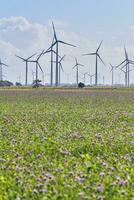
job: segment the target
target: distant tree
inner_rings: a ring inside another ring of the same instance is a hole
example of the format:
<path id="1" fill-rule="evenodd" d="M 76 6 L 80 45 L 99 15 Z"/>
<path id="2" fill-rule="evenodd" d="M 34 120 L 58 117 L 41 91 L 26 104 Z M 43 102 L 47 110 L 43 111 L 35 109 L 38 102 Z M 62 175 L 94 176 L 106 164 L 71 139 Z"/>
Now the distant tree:
<path id="1" fill-rule="evenodd" d="M 38 80 L 34 80 L 32 85 L 33 87 L 34 88 L 39 87 L 44 85 L 41 84 L 41 80 L 37 79 Z"/>
<path id="2" fill-rule="evenodd" d="M 16 82 L 15 85 L 17 86 L 21 86 L 23 85 L 19 82 Z"/>
<path id="3" fill-rule="evenodd" d="M 81 82 L 78 84 L 78 88 L 82 88 L 85 87 L 85 84 Z"/>
<path id="4" fill-rule="evenodd" d="M 40 83 L 42 81 L 38 79 L 36 80 L 35 81 L 34 79 L 33 84 L 38 83 Z"/>
<path id="5" fill-rule="evenodd" d="M 0 81 L 0 87 L 8 87 L 13 86 L 13 83 L 9 81 Z"/>

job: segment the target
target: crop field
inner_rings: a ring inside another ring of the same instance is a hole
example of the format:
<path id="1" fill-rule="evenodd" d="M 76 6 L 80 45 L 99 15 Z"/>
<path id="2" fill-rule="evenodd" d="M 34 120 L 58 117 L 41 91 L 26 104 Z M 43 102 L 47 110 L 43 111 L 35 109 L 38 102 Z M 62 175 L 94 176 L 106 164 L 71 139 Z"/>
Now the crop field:
<path id="1" fill-rule="evenodd" d="M 84 200 L 123 200 L 130 200 L 134 199 L 134 107 L 134 89 L 99 89 L 101 90 L 93 89 L 84 90 L 74 89 L 26 89 L 14 90 L 10 89 L 8 90 L 0 90 L 0 200 L 28 200 L 32 199 L 43 200 Z"/>

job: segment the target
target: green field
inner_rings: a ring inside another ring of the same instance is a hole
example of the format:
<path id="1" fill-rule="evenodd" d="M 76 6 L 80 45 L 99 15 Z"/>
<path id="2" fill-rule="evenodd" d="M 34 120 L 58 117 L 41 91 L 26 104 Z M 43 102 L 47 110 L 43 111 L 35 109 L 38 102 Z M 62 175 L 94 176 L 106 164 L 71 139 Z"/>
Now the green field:
<path id="1" fill-rule="evenodd" d="M 82 90 L 72 89 L 60 90 L 52 89 L 40 89 L 34 90 L 30 89 L 16 90 L 0 90 L 0 200 L 19 200 L 24 199 L 28 200 L 32 199 L 51 200 L 75 200 L 79 199 L 92 200 L 108 200 L 132 200 L 134 197 L 134 132 L 134 89 L 93 89 Z"/>

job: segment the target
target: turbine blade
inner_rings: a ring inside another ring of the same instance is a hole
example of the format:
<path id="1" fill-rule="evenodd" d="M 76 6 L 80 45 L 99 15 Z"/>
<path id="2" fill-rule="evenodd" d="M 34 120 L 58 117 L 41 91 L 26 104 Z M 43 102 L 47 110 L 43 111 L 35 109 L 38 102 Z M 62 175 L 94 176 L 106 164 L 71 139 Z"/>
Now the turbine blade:
<path id="1" fill-rule="evenodd" d="M 1 64 L 7 67 L 9 66 L 3 63 L 0 63 Z"/>
<path id="2" fill-rule="evenodd" d="M 54 23 L 53 21 L 52 24 L 54 34 L 54 38 L 57 42 L 57 37 L 55 28 Z"/>
<path id="3" fill-rule="evenodd" d="M 44 55 L 48 53 L 51 52 L 53 45 L 54 47 L 54 42 L 47 50 L 43 52 L 43 56 Z"/>
<path id="4" fill-rule="evenodd" d="M 25 59 L 17 55 L 14 55 L 24 61 L 27 61 Z"/>
<path id="5" fill-rule="evenodd" d="M 123 72 L 126 73 L 123 69 L 119 69 Z"/>
<path id="6" fill-rule="evenodd" d="M 71 69 L 73 69 L 78 65 L 76 65 Z"/>
<path id="7" fill-rule="evenodd" d="M 118 67 L 125 63 L 126 61 L 126 59 L 118 65 L 116 66 Z"/>
<path id="8" fill-rule="evenodd" d="M 131 64 L 134 64 L 134 61 L 129 60 L 130 65 Z"/>
<path id="9" fill-rule="evenodd" d="M 57 54 L 58 53 L 54 50 L 52 50 L 53 54 L 54 52 L 56 56 Z M 59 55 L 58 56 L 59 58 L 63 58 Z M 50 50 L 50 52 L 51 52 L 51 51 Z"/>
<path id="10" fill-rule="evenodd" d="M 63 72 L 64 72 L 63 68 L 61 63 L 60 62 L 60 67 L 62 71 Z"/>
<path id="11" fill-rule="evenodd" d="M 44 53 L 45 50 L 42 50 L 42 51 L 37 58 L 37 61 L 39 61 L 39 60 Z"/>
<path id="12" fill-rule="evenodd" d="M 78 62 L 76 56 L 75 58 L 76 66 Z"/>
<path id="13" fill-rule="evenodd" d="M 96 55 L 96 53 L 90 53 L 88 54 L 84 54 L 81 56 L 87 56 L 92 55 Z"/>
<path id="14" fill-rule="evenodd" d="M 103 64 L 105 65 L 104 61 L 102 59 L 98 53 L 97 55 Z"/>
<path id="15" fill-rule="evenodd" d="M 55 37 L 53 37 L 52 44 L 54 43 Z"/>
<path id="16" fill-rule="evenodd" d="M 79 66 L 83 66 L 85 65 L 79 64 L 78 63 Z"/>
<path id="17" fill-rule="evenodd" d="M 58 42 L 69 46 L 76 47 L 76 46 L 69 43 L 63 42 L 65 41 L 58 40 Z"/>
<path id="18" fill-rule="evenodd" d="M 57 43 L 57 42 L 56 40 L 51 46 L 49 49 L 52 49 L 54 45 L 55 46 Z"/>
<path id="19" fill-rule="evenodd" d="M 111 68 L 110 72 L 112 72 L 115 67 L 116 66 L 114 66 L 110 63 L 108 64 L 112 67 Z"/>
<path id="20" fill-rule="evenodd" d="M 127 63 L 120 68 L 122 69 L 128 65 L 130 63 Z"/>
<path id="21" fill-rule="evenodd" d="M 42 72 L 43 74 L 44 72 L 42 68 L 38 62 L 37 63 L 39 67 Z"/>
<path id="22" fill-rule="evenodd" d="M 63 59 L 67 56 L 65 54 L 62 58 L 61 56 L 61 60 L 59 61 L 61 64 L 62 60 L 65 60 Z"/>
<path id="23" fill-rule="evenodd" d="M 125 44 L 124 47 L 125 55 L 126 59 L 128 59 L 128 55 Z"/>
<path id="24" fill-rule="evenodd" d="M 109 64 L 113 69 L 113 66 L 110 62 Z"/>
<path id="25" fill-rule="evenodd" d="M 34 54 L 27 58 L 26 60 L 28 60 L 37 54 L 35 52 Z"/>
<path id="26" fill-rule="evenodd" d="M 96 52 L 98 52 L 102 44 L 103 40 L 102 40 L 99 45 L 99 47 L 98 47 Z"/>

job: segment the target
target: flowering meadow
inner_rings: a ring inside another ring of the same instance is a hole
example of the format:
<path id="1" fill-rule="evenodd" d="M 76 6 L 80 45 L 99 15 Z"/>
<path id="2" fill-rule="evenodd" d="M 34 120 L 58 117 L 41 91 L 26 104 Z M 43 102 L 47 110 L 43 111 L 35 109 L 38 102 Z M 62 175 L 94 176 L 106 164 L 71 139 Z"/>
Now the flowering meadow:
<path id="1" fill-rule="evenodd" d="M 134 107 L 134 89 L 90 89 L 86 90 L 78 89 L 26 89 L 14 90 L 10 89 L 8 90 L 0 90 L 0 200 L 52 200 L 105 200 L 134 200 Z"/>

